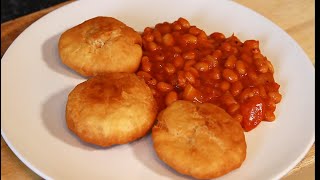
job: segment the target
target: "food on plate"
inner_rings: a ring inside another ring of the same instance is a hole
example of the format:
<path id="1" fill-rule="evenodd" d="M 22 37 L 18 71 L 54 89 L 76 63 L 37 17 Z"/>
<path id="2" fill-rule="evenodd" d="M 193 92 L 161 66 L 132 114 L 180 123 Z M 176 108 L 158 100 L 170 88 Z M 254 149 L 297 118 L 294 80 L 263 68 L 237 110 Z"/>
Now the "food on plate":
<path id="1" fill-rule="evenodd" d="M 276 83 L 273 76 L 274 72 L 273 64 L 262 54 L 259 48 L 259 41 L 253 40 L 248 40 L 241 42 L 234 34 L 227 38 L 223 33 L 215 32 L 207 35 L 204 31 L 193 25 L 191 25 L 185 18 L 180 18 L 172 23 L 167 22 L 156 24 L 154 28 L 149 27 L 145 28 L 142 34 L 142 42 L 143 54 L 140 67 L 137 73 L 138 76 L 142 77 L 152 90 L 159 106 L 159 110 L 163 109 L 175 101 L 180 100 L 187 100 L 200 103 L 212 103 L 226 110 L 233 118 L 241 123 L 244 130 L 249 131 L 256 127 L 262 121 L 271 121 L 275 120 L 275 114 L 276 104 L 280 102 L 282 97 L 279 91 L 280 84 Z"/>
<path id="2" fill-rule="evenodd" d="M 158 157 L 168 165 L 180 173 L 200 179 L 206 179 L 218 177 L 240 167 L 246 157 L 246 145 L 244 132 L 239 122 L 234 120 L 230 115 L 221 108 L 210 103 L 205 103 L 201 104 L 183 100 L 178 100 L 170 104 L 170 105 L 158 114 L 156 125 L 152 129 L 152 133 L 153 145 Z"/>
<path id="3" fill-rule="evenodd" d="M 156 102 L 149 87 L 145 83 L 145 82 L 133 73 L 111 73 L 106 75 L 96 76 L 91 78 L 86 81 L 79 84 L 69 93 L 66 109 L 66 120 L 68 128 L 72 131 L 84 141 L 89 143 L 101 146 L 108 146 L 127 143 L 135 140 L 143 136 L 149 131 L 153 124 L 157 114 L 157 109 Z"/>
<path id="4" fill-rule="evenodd" d="M 103 17 L 99 16 L 88 20 L 64 32 L 59 39 L 59 53 L 63 63 L 75 71 L 84 76 L 91 76 L 100 75 L 112 72 L 134 72 L 138 69 L 140 62 L 142 53 L 141 44 L 141 38 L 140 34 L 130 27 L 116 19 L 111 17 Z"/>
<path id="5" fill-rule="evenodd" d="M 261 52 L 259 48 L 259 41 L 249 40 L 242 42 L 233 34 L 229 37 L 219 32 L 215 32 L 208 35 L 202 30 L 191 24 L 185 18 L 180 18 L 172 23 L 167 22 L 156 24 L 154 28 L 146 27 L 141 35 L 123 23 L 111 17 L 103 17 L 99 16 L 88 20 L 68 30 L 61 35 L 59 43 L 59 51 L 62 62 L 83 76 L 94 76 L 77 86 L 69 93 L 66 109 L 66 120 L 68 128 L 84 141 L 93 144 L 105 147 L 117 144 L 124 144 L 135 140 L 143 136 L 152 128 L 152 134 L 153 146 L 159 158 L 179 173 L 202 179 L 216 178 L 226 174 L 240 167 L 245 160 L 247 147 L 244 132 L 252 130 L 262 121 L 271 121 L 275 120 L 274 112 L 277 104 L 281 101 L 282 96 L 279 92 L 280 85 L 273 80 L 274 69 L 271 63 Z"/>

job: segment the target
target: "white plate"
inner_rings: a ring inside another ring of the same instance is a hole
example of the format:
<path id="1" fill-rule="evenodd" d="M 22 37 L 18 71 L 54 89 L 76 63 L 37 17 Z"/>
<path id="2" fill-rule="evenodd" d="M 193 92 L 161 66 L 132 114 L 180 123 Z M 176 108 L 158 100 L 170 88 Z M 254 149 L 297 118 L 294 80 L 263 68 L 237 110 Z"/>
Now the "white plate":
<path id="1" fill-rule="evenodd" d="M 234 32 L 242 41 L 248 39 L 259 39 L 262 52 L 271 60 L 275 68 L 275 79 L 281 86 L 280 91 L 284 96 L 276 111 L 276 121 L 271 123 L 263 122 L 254 130 L 246 134 L 248 148 L 246 160 L 240 168 L 218 179 L 260 179 L 278 179 L 284 175 L 302 159 L 314 142 L 315 114 L 315 81 L 314 68 L 306 55 L 293 39 L 277 26 L 262 16 L 231 1 L 197 0 L 191 0 L 187 3 L 182 0 L 165 0 L 157 1 L 137 0 L 133 1 L 117 0 L 110 1 L 78 1 L 61 8 L 45 16 L 33 24 L 18 37 L 7 51 L 1 61 L 1 134 L 14 153 L 30 168 L 45 179 L 187 179 L 169 168 L 157 158 L 152 147 L 152 142 L 150 136 L 126 145 L 121 145 L 109 148 L 97 148 L 83 143 L 66 128 L 65 119 L 65 106 L 68 94 L 74 86 L 85 80 L 62 64 L 58 55 L 57 44 L 60 34 L 67 29 L 95 16 L 112 16 L 124 22 L 138 31 L 143 31 L 144 27 L 151 26 L 164 21 L 172 22 L 180 17 L 185 17 L 193 24 L 203 29 L 208 33 L 217 31 L 229 36 Z"/>

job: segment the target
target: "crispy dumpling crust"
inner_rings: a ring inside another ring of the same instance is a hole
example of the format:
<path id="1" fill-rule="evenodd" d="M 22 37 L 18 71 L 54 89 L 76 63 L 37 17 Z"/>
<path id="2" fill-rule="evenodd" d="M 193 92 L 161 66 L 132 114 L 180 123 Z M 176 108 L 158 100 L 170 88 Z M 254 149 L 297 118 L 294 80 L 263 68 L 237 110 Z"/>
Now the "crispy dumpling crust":
<path id="1" fill-rule="evenodd" d="M 69 95 L 66 107 L 66 119 L 68 128 L 72 131 L 84 141 L 89 143 L 101 146 L 110 146 L 116 144 L 124 144 L 135 140 L 143 136 L 149 131 L 153 124 L 156 117 L 157 111 L 156 103 L 151 91 L 144 81 L 134 74 L 132 73 L 111 73 L 106 75 L 93 77 L 86 81 L 76 86 Z"/>
<path id="2" fill-rule="evenodd" d="M 101 75 L 113 72 L 135 72 L 139 66 L 142 54 L 142 50 L 141 46 L 142 40 L 140 34 L 130 27 L 116 19 L 111 17 L 104 17 L 100 16 L 88 20 L 64 32 L 60 37 L 58 46 L 60 57 L 63 63 L 75 71 L 84 76 L 90 76 Z"/>
<path id="3" fill-rule="evenodd" d="M 158 120 L 152 131 L 153 145 L 158 157 L 168 165 L 180 173 L 200 179 L 207 179 L 221 176 L 241 166 L 246 157 L 246 145 L 244 133 L 240 123 L 236 121 L 222 109 L 215 105 L 209 103 L 197 104 L 187 101 L 178 100 L 159 113 L 157 120 Z"/>

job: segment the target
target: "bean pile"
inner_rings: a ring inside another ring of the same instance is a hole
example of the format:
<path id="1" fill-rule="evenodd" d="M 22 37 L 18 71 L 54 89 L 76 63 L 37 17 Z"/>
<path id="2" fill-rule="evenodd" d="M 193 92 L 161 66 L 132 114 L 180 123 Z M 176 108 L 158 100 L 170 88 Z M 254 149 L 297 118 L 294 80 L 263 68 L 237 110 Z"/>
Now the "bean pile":
<path id="1" fill-rule="evenodd" d="M 202 30 L 197 27 L 192 25 L 185 18 L 180 18 L 172 23 L 167 22 L 156 24 L 154 28 L 147 27 L 142 34 L 143 44 L 143 55 L 137 75 L 142 77 L 152 90 L 160 109 L 163 109 L 178 99 L 191 101 L 201 103 L 208 102 L 219 106 L 227 111 L 234 119 L 239 121 L 245 131 L 249 131 L 256 127 L 261 121 L 271 121 L 275 120 L 274 112 L 276 108 L 276 104 L 280 102 L 282 97 L 279 91 L 280 85 L 276 83 L 273 76 L 274 72 L 273 66 L 267 58 L 261 54 L 259 47 L 259 41 L 253 40 L 247 40 L 242 42 L 234 35 L 226 38 L 224 34 L 217 32 L 208 35 Z"/>

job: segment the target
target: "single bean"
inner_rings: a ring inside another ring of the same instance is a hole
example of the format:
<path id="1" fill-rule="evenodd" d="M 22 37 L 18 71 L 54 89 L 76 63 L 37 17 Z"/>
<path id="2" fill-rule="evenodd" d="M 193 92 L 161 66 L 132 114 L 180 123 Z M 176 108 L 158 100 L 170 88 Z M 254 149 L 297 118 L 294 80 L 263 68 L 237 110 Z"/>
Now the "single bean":
<path id="1" fill-rule="evenodd" d="M 165 82 L 158 82 L 157 85 L 157 89 L 162 92 L 168 92 L 172 90 L 173 88 L 173 86 L 172 85 Z"/>
<path id="2" fill-rule="evenodd" d="M 171 91 L 166 95 L 165 100 L 165 104 L 168 106 L 174 102 L 178 100 L 178 96 L 177 92 L 173 91 Z"/>
<path id="3" fill-rule="evenodd" d="M 224 69 L 223 72 L 223 74 L 222 74 L 225 80 L 226 79 L 228 81 L 232 83 L 238 81 L 238 76 L 233 70 L 229 69 Z"/>

